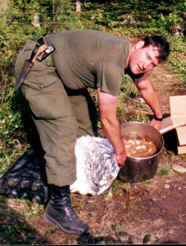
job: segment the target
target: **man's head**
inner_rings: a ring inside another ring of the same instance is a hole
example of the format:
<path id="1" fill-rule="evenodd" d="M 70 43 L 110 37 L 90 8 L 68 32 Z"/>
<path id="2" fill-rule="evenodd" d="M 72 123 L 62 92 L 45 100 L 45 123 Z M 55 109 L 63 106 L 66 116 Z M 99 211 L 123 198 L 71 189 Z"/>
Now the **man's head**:
<path id="1" fill-rule="evenodd" d="M 169 47 L 169 43 L 166 40 L 166 39 L 160 36 L 152 36 L 150 37 L 146 37 L 142 40 L 139 41 L 131 46 L 129 53 L 129 57 L 128 66 L 133 74 L 141 74 L 147 72 L 151 70 L 160 63 L 166 60 L 168 56 L 170 51 Z"/>

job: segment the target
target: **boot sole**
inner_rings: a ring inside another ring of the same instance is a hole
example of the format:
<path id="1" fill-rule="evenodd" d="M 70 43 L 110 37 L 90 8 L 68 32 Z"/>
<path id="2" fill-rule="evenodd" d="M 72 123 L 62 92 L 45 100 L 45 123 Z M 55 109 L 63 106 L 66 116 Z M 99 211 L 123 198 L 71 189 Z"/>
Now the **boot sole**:
<path id="1" fill-rule="evenodd" d="M 90 228 L 85 229 L 83 232 L 79 232 L 66 229 L 67 228 L 62 227 L 62 225 L 61 225 L 51 217 L 49 216 L 45 213 L 44 212 L 44 216 L 43 216 L 45 220 L 52 223 L 56 225 L 62 230 L 67 233 L 71 234 L 80 235 L 85 233 L 89 231 L 87 230 Z"/>

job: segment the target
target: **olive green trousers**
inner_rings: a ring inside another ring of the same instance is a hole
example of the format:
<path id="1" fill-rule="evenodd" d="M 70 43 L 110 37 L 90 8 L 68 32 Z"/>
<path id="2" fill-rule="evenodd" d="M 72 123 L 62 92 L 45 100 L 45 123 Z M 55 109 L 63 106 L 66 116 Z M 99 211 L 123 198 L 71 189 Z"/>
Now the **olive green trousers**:
<path id="1" fill-rule="evenodd" d="M 42 146 L 45 152 L 46 168 L 46 172 L 48 183 L 59 186 L 71 185 L 76 179 L 76 170 L 74 148 L 77 137 L 88 134 L 91 135 L 96 135 L 97 129 L 97 116 L 96 107 L 89 94 L 87 89 L 76 90 L 71 90 L 64 88 L 63 82 L 57 75 L 55 66 L 53 65 L 52 56 L 50 56 L 41 62 L 36 61 L 21 88 L 23 94 L 29 103 L 30 108 L 33 114 L 33 118 L 39 134 Z M 16 77 L 18 77 L 25 60 L 30 57 L 31 52 L 35 46 L 35 42 L 29 41 L 17 56 L 15 67 Z"/>

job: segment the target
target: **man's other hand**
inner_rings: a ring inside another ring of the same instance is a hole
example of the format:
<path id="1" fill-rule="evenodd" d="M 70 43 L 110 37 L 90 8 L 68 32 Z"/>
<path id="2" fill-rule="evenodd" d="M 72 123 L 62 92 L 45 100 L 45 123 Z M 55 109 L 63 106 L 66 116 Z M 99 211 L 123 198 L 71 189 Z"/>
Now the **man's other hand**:
<path id="1" fill-rule="evenodd" d="M 153 119 L 150 123 L 151 127 L 152 126 L 159 131 L 161 128 L 161 121 L 160 121 Z"/>

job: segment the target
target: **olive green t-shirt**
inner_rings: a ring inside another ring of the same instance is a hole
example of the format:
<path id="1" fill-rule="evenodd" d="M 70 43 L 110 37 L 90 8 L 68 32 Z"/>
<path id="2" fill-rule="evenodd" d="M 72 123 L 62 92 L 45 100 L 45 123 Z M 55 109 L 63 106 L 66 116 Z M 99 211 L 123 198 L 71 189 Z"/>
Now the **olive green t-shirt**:
<path id="1" fill-rule="evenodd" d="M 71 89 L 92 88 L 98 88 L 107 93 L 114 95 L 119 95 L 120 91 L 120 87 L 123 79 L 125 64 L 128 56 L 129 44 L 128 40 L 104 32 L 93 30 L 76 30 L 72 31 L 65 31 L 46 35 L 46 39 L 49 44 L 53 44 L 56 49 L 55 53 L 53 55 L 54 61 L 57 71 L 65 86 Z"/>

